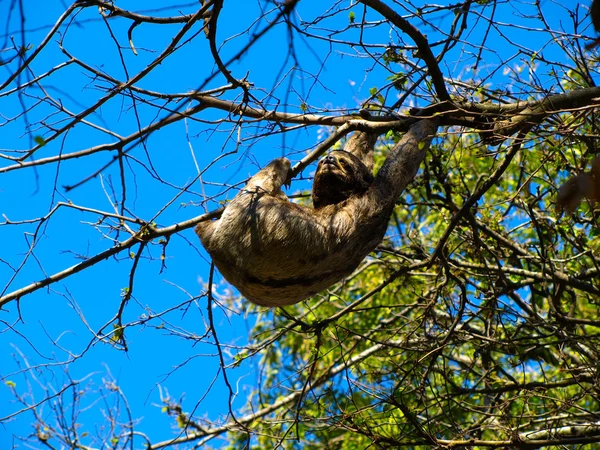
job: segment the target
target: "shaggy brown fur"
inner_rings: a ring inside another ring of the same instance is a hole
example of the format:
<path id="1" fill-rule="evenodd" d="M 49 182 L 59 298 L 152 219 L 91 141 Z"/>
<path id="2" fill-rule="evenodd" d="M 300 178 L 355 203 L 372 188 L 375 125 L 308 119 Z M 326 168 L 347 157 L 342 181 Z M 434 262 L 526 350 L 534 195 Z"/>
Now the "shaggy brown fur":
<path id="1" fill-rule="evenodd" d="M 348 153 L 340 151 L 330 153 L 336 159 L 330 163 L 321 162 L 315 176 L 315 209 L 290 202 L 280 188 L 288 178 L 291 163 L 285 158 L 278 158 L 257 173 L 228 205 L 219 220 L 199 223 L 196 231 L 221 274 L 249 300 L 257 304 L 267 306 L 281 306 L 293 304 L 317 294 L 353 272 L 360 263 L 381 241 L 398 196 L 415 175 L 437 128 L 437 121 L 427 119 L 416 122 L 389 154 L 385 163 L 375 178 L 371 175 L 373 138 L 363 133 L 355 133 L 346 146 Z M 330 194 L 327 189 L 337 190 L 342 189 Z"/>

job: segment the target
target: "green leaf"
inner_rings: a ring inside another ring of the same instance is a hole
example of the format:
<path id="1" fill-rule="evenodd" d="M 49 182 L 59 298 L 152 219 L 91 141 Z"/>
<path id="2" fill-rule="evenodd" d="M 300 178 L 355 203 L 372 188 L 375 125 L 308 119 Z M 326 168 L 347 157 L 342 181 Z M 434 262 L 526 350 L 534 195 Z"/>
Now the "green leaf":
<path id="1" fill-rule="evenodd" d="M 116 324 L 113 324 L 113 328 L 114 332 L 111 337 L 112 342 L 117 342 L 121 340 L 123 336 L 124 331 L 124 327 Z"/>

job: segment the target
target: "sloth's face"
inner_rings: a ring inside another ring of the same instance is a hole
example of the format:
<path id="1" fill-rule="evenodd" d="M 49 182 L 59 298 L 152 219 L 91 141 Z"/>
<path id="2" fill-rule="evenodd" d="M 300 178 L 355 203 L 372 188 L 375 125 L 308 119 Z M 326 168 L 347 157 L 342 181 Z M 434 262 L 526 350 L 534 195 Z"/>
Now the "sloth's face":
<path id="1" fill-rule="evenodd" d="M 348 152 L 344 151 L 334 151 L 320 159 L 314 179 L 312 198 L 314 207 L 317 209 L 330 204 L 335 204 L 343 201 L 353 195 L 363 193 L 368 187 L 373 180 L 373 176 L 360 159 Z"/>
<path id="2" fill-rule="evenodd" d="M 352 171 L 352 167 L 348 157 L 342 154 L 338 154 L 338 152 L 334 152 L 325 156 L 319 161 L 317 169 L 317 176 L 321 177 L 325 177 L 333 179 L 339 179 L 339 181 L 353 179 Z"/>

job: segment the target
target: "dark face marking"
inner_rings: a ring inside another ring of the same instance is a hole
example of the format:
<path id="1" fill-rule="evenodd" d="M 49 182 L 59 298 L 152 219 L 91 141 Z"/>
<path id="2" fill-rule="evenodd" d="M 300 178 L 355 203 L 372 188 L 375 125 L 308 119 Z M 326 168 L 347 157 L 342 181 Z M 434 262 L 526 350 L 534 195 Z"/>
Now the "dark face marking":
<path id="1" fill-rule="evenodd" d="M 312 197 L 315 210 L 328 205 L 340 203 L 353 195 L 361 194 L 366 191 L 373 180 L 373 176 L 359 158 L 348 152 L 339 150 L 332 152 L 321 159 L 318 165 L 314 180 Z"/>

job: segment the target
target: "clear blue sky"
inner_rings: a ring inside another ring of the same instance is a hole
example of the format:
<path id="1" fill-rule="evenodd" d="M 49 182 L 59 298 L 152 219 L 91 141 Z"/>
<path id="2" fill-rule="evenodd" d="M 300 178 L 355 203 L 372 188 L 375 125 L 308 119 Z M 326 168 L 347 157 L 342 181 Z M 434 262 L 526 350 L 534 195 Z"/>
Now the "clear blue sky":
<path id="1" fill-rule="evenodd" d="M 206 298 L 202 298 L 188 309 L 178 308 L 147 324 L 127 329 L 128 353 L 94 342 L 92 333 L 111 320 L 119 307 L 122 289 L 127 286 L 132 261 L 126 253 L 24 298 L 20 303 L 21 323 L 14 302 L 0 314 L 0 418 L 20 409 L 5 382 L 15 382 L 19 394 L 27 393 L 26 380 L 18 371 L 26 365 L 45 365 L 44 370 L 31 372 L 43 383 L 59 388 L 67 381 L 64 362 L 76 355 L 84 355 L 68 365 L 68 374 L 75 381 L 92 374 L 82 386 L 100 391 L 109 371 L 127 397 L 134 418 L 143 418 L 139 428 L 155 440 L 170 438 L 173 423 L 160 410 L 159 386 L 176 398 L 184 397 L 184 409 L 213 420 L 226 417 L 228 400 L 214 346 L 184 336 L 189 332 L 201 337 L 206 331 Z M 158 182 L 147 170 L 135 164 L 127 171 L 128 203 L 132 213 L 148 221 L 196 175 L 189 143 L 202 169 L 218 155 L 236 150 L 237 130 L 189 120 L 189 142 L 185 122 L 179 122 L 151 135 L 146 147 L 133 149 L 132 154 L 147 166 L 146 150 L 159 176 L 174 187 Z M 0 227 L 0 259 L 11 263 L 13 268 L 0 262 L 0 286 L 9 292 L 59 271 L 112 246 L 102 226 L 94 228 L 99 215 L 63 208 L 41 227 L 35 252 L 15 279 L 6 286 L 29 248 L 29 237 L 38 224 Z M 0 212 L 13 222 L 46 215 L 58 201 L 71 201 L 77 205 L 110 211 L 111 182 L 119 191 L 119 172 L 116 164 L 83 186 L 66 193 L 62 186 L 79 182 L 111 159 L 112 153 L 105 152 L 93 156 L 0 175 Z M 348 47 L 332 47 L 324 41 L 297 37 L 293 42 L 301 72 L 291 73 L 292 91 L 287 80 L 275 90 L 277 100 L 298 106 L 302 97 L 314 108 L 354 108 L 369 95 L 369 88 L 383 85 L 388 74 L 371 64 L 371 59 L 348 53 Z M 191 229 L 173 237 L 167 248 L 167 269 L 160 273 L 160 246 L 153 246 L 141 261 L 136 276 L 134 298 L 125 310 L 125 321 L 132 321 L 150 311 L 155 313 L 168 310 L 201 293 L 208 276 L 208 259 Z M 253 147 L 243 146 L 214 165 L 203 175 L 207 195 L 223 189 L 209 184 L 233 183 L 244 179 L 274 157 L 284 154 L 297 161 L 322 138 L 325 131 L 313 128 L 257 141 Z M 214 67 L 203 34 L 179 51 L 137 85 L 146 89 L 171 93 L 188 91 L 199 86 Z M 72 54 L 120 79 L 126 80 L 115 46 L 95 8 L 89 8 L 79 14 L 66 35 L 65 46 Z M 280 70 L 289 71 L 289 43 L 284 25 L 276 27 L 231 69 L 238 79 L 248 73 L 256 88 L 274 89 Z M 144 67 L 164 48 L 181 25 L 164 26 L 141 24 L 132 34 L 139 54 L 134 57 L 127 47 L 128 21 L 118 18 L 108 21 L 123 49 L 130 77 Z M 105 84 L 84 76 L 82 69 L 72 64 L 44 83 L 49 95 L 60 98 L 68 109 L 79 112 L 105 93 L 95 86 Z M 26 40 L 35 49 L 64 9 L 59 2 L 38 3 L 24 0 Z M 233 309 L 229 314 L 217 308 L 215 321 L 220 341 L 237 347 L 246 344 L 254 316 L 246 316 L 243 305 L 223 301 Z M 81 124 L 40 151 L 37 158 L 80 150 L 114 140 L 102 132 Z M 116 97 L 88 120 L 123 136 L 135 132 L 137 126 L 131 104 Z M 260 13 L 256 2 L 226 3 L 219 29 L 219 42 L 246 29 Z M 191 203 L 203 200 L 199 182 L 155 219 L 159 226 L 172 225 L 205 212 Z M 23 118 L 0 127 L 0 151 L 30 148 L 37 129 L 27 134 Z M 260 360 L 256 359 L 228 372 L 239 392 L 235 406 L 241 406 L 257 384 Z M 26 413 L 0 427 L 0 448 L 11 448 L 13 434 L 26 435 L 32 432 L 33 415 Z M 57 46 L 58 34 L 31 66 L 37 75 L 66 59 Z M 93 423 L 102 423 L 101 411 L 104 407 L 92 391 L 80 406 L 90 408 L 80 420 L 91 432 Z M 0 111 L 4 117 L 13 117 L 23 110 L 16 96 L 0 96 Z M 139 104 L 138 113 L 143 126 L 166 115 L 162 111 Z M 297 9 L 305 21 L 324 12 L 325 6 L 305 1 Z M 10 36 L 20 39 L 17 17 L 1 32 L 3 47 L 11 46 Z M 244 35 L 224 45 L 224 60 L 249 39 Z M 513 29 L 512 37 L 534 47 L 537 35 Z M 44 106 L 34 109 L 27 118 L 31 124 L 46 116 L 51 109 Z M 567 20 L 556 5 L 545 1 L 552 20 Z M 347 26 L 347 12 L 327 23 L 332 29 Z M 463 72 L 449 57 L 443 71 L 454 76 Z M 218 120 L 224 113 L 218 111 L 199 114 L 200 120 Z M 391 35 L 381 33 L 368 39 L 386 46 Z M 185 14 L 196 10 L 196 1 L 175 8 Z M 120 7 L 139 11 L 140 2 L 117 2 Z M 142 3 L 145 11 L 165 3 L 157 0 Z M 240 136 L 250 137 L 257 129 L 246 124 Z M 218 278 L 217 292 L 223 296 L 229 287 Z M 482 70 L 495 70 L 494 58 L 490 56 Z M 32 383 L 35 401 L 42 400 L 42 391 Z M 9 3 L 1 2 L 0 17 L 6 17 Z M 500 17 L 514 21 L 514 11 L 507 10 Z M 326 62 L 318 83 L 311 77 Z M 0 66 L 0 82 L 11 73 Z M 436 36 L 434 30 L 422 29 L 433 42 Z M 221 76 L 208 87 L 226 84 Z M 177 14 L 173 10 L 153 13 L 160 16 Z M 379 20 L 377 13 L 369 12 L 368 20 Z M 35 104 L 35 98 L 22 98 L 27 105 Z M 308 184 L 294 183 L 292 192 Z M 466 37 L 475 41 L 481 30 Z M 458 61 L 461 45 L 453 53 Z M 356 38 L 355 31 L 343 36 Z M 496 54 L 506 56 L 501 47 Z M 358 22 L 361 10 L 355 9 Z M 208 208 L 218 208 L 215 201 Z M 265 98 L 266 91 L 256 93 Z"/>

